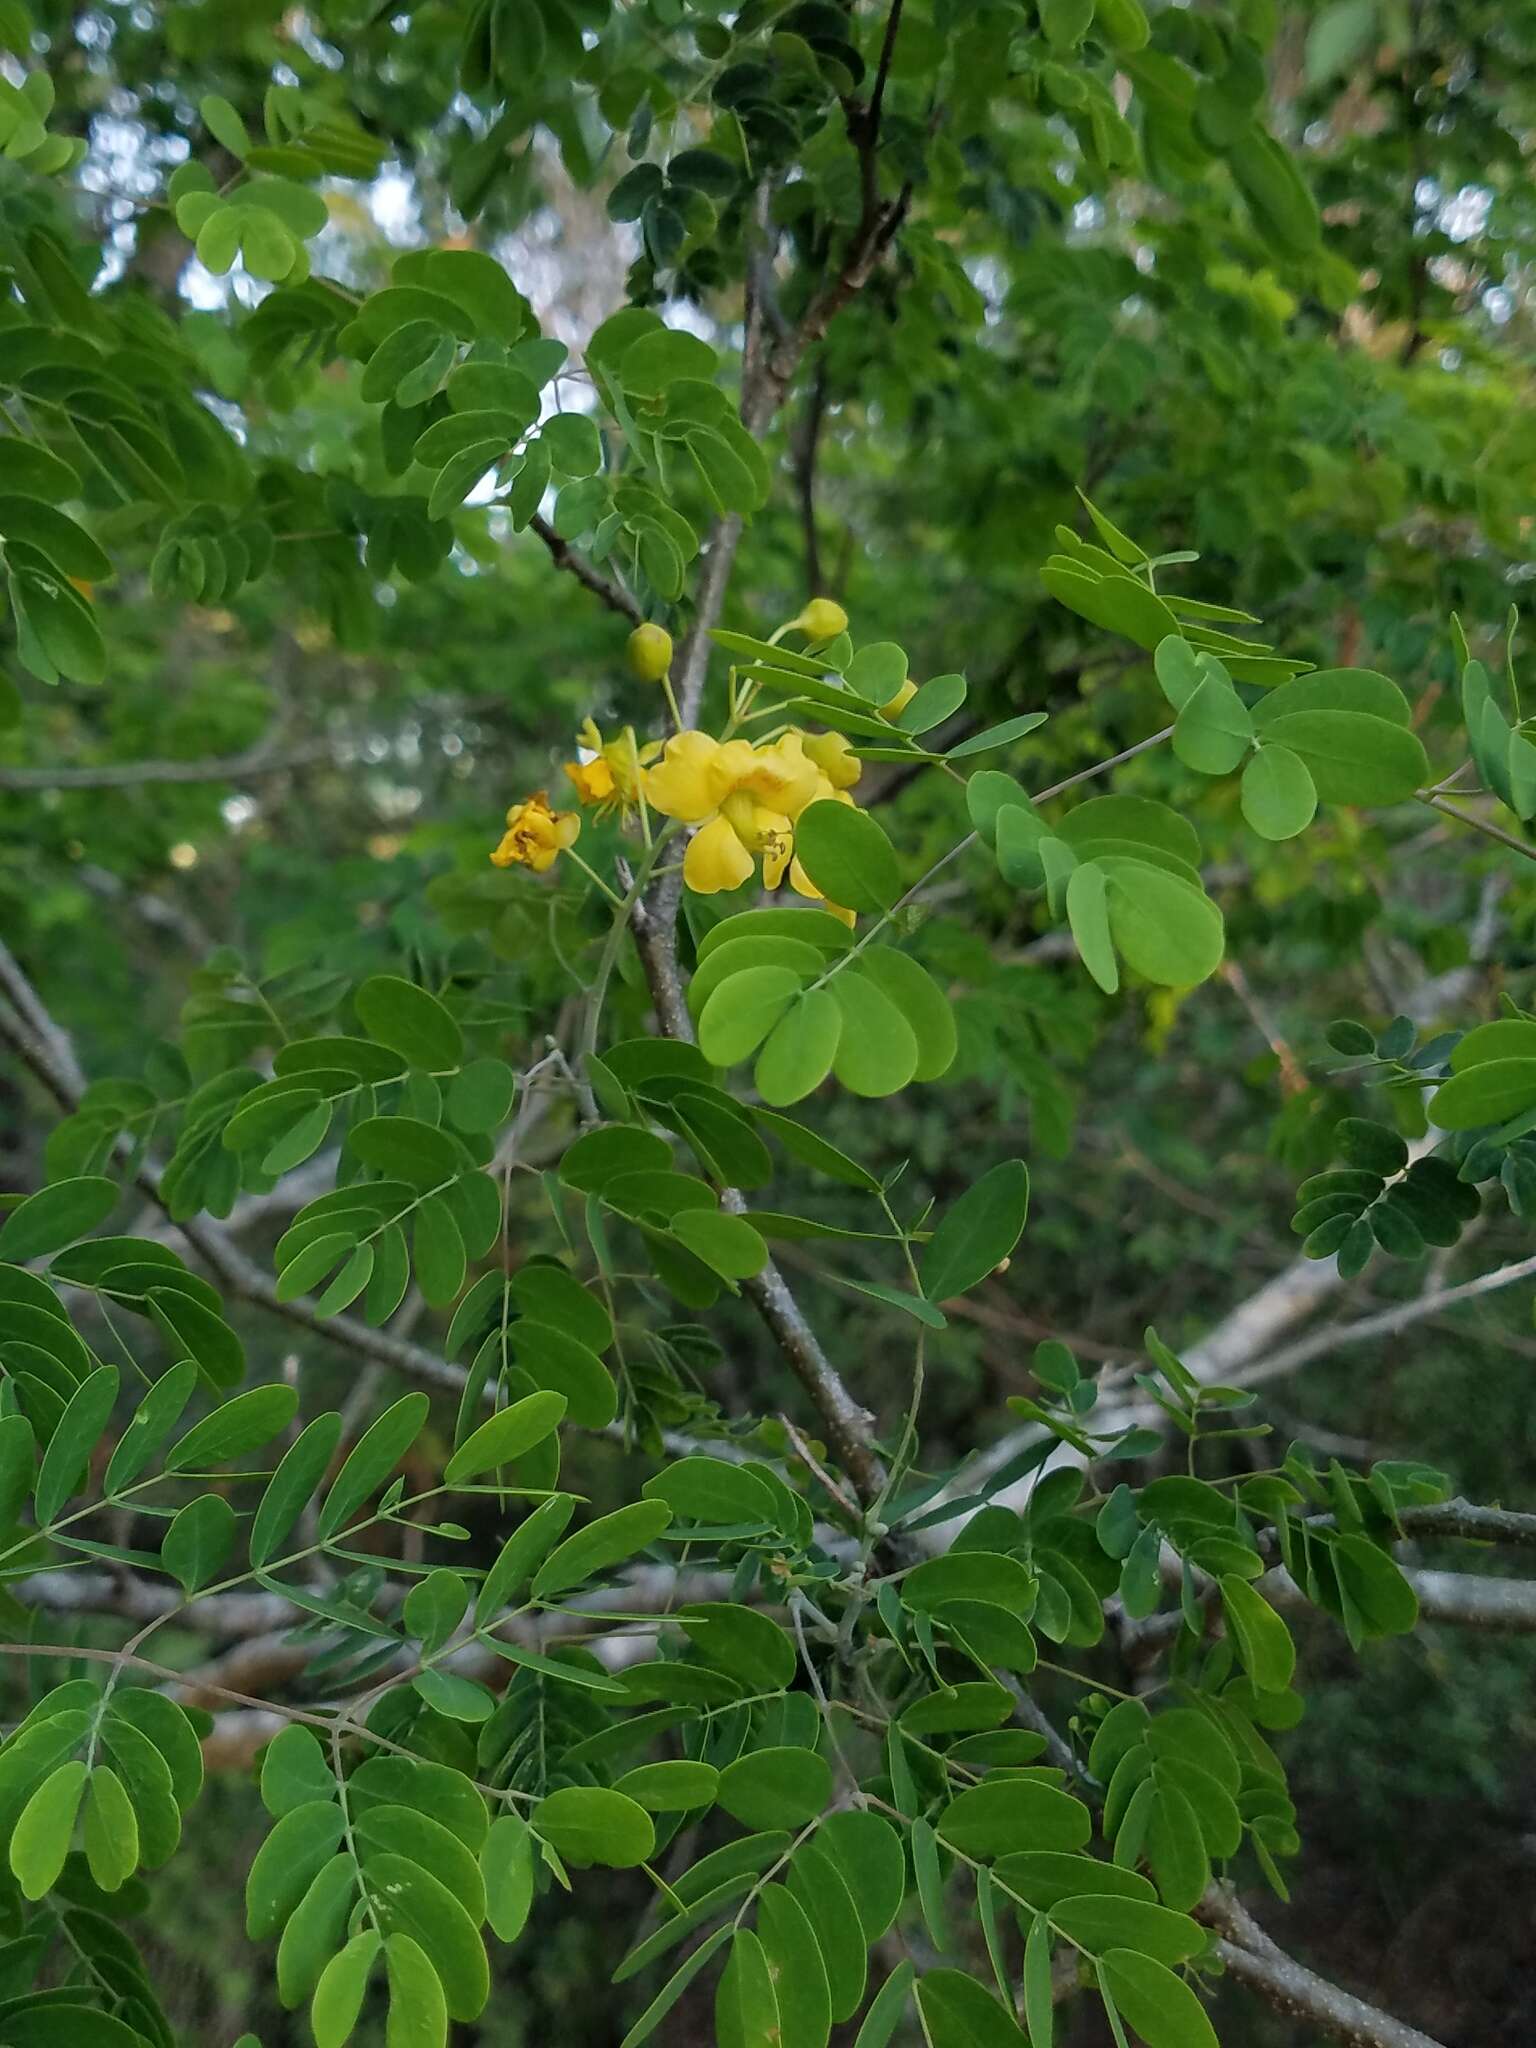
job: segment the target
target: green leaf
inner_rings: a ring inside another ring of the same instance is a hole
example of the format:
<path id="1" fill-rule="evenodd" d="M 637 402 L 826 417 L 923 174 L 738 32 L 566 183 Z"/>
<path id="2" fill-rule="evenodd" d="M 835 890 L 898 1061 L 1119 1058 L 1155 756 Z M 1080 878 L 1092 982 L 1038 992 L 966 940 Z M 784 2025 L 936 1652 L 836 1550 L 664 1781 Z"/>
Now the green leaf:
<path id="1" fill-rule="evenodd" d="M 1160 986 L 1189 988 L 1212 975 L 1220 962 L 1225 941 L 1221 911 L 1199 887 L 1141 859 L 1110 857 L 1100 863 L 1107 872 L 1109 921 L 1116 948 L 1128 966 Z"/>
<path id="2" fill-rule="evenodd" d="M 1316 811 L 1317 789 L 1303 759 L 1288 747 L 1267 742 L 1250 758 L 1241 781 L 1241 806 L 1245 819 L 1262 838 L 1279 842 L 1297 835 L 1311 823 Z"/>
<path id="3" fill-rule="evenodd" d="M 233 156 L 243 161 L 251 147 L 249 134 L 241 117 L 233 105 L 220 95 L 210 94 L 199 101 L 199 113 L 205 127 L 217 142 Z"/>
<path id="4" fill-rule="evenodd" d="M 639 2048 L 677 2003 L 695 1977 L 699 1975 L 725 1943 L 733 1939 L 736 1931 L 733 1924 L 727 1923 L 714 1931 L 678 1968 L 625 2035 L 619 2048 Z"/>
<path id="5" fill-rule="evenodd" d="M 715 2032 L 719 2048 L 779 2048 L 779 2043 L 794 2038 L 784 2029 L 774 1983 L 762 1942 L 754 1931 L 738 1927 L 734 1935 L 729 1959 L 717 1987 L 715 2007 Z"/>
<path id="6" fill-rule="evenodd" d="M 763 1102 L 775 1107 L 787 1107 L 813 1092 L 831 1070 L 843 1028 L 843 1011 L 832 992 L 825 988 L 811 988 L 796 997 L 765 1038 L 754 1071 L 755 1084 Z"/>
<path id="7" fill-rule="evenodd" d="M 28 1197 L 9 1212 L 0 1228 L 0 1259 L 19 1264 L 43 1254 L 53 1252 L 96 1229 L 109 1215 L 119 1199 L 119 1188 L 110 1179 L 86 1176 L 57 1182 Z"/>
<path id="8" fill-rule="evenodd" d="M 888 2048 L 902 2019 L 916 1974 L 911 1961 L 903 1959 L 890 1974 L 871 2003 L 852 2048 Z M 1041 2048 L 1049 2048 L 1048 2042 Z"/>
<path id="9" fill-rule="evenodd" d="M 1028 734 L 1047 722 L 1048 713 L 1036 712 L 1021 715 L 984 730 L 945 750 L 945 757 L 951 761 L 998 748 Z"/>
<path id="10" fill-rule="evenodd" d="M 1178 711 L 1172 746 L 1177 757 L 1188 767 L 1206 775 L 1223 775 L 1236 768 L 1253 742 L 1253 721 L 1224 671 L 1217 665 L 1208 668 Z"/>
<path id="11" fill-rule="evenodd" d="M 914 1077 L 920 1056 L 916 1033 L 895 1003 L 875 982 L 852 968 L 837 974 L 829 986 L 842 1014 L 842 1026 L 832 1069 L 840 1083 L 852 1093 L 867 1097 L 882 1097 L 896 1093 Z"/>
<path id="12" fill-rule="evenodd" d="M 894 1925 L 906 1892 L 906 1863 L 900 1836 L 890 1822 L 870 1810 L 840 1809 L 823 1822 L 816 1837 L 819 1848 L 830 1859 L 848 1886 L 867 1945 L 876 1943 Z"/>
<path id="13" fill-rule="evenodd" d="M 93 1371 L 78 1387 L 69 1400 L 44 1453 L 35 1488 L 35 1510 L 38 1524 L 45 1527 L 53 1522 L 65 1503 L 86 1477 L 89 1460 L 108 1422 L 118 1391 L 119 1376 L 115 1367 L 103 1366 Z"/>
<path id="14" fill-rule="evenodd" d="M 248 1547 L 253 1567 L 267 1565 L 296 1524 L 302 1511 L 316 1493 L 330 1467 L 341 1433 L 341 1414 L 333 1411 L 316 1416 L 287 1450 L 268 1483 L 252 1521 Z"/>
<path id="15" fill-rule="evenodd" d="M 676 1520 L 721 1525 L 774 1521 L 776 1501 L 764 1481 L 737 1463 L 701 1454 L 674 1460 L 641 1487 L 644 1498 L 666 1501 Z"/>
<path id="16" fill-rule="evenodd" d="M 263 1758 L 260 1784 L 262 1801 L 275 1820 L 305 1804 L 328 1801 L 334 1794 L 333 1772 L 319 1741 L 310 1728 L 291 1722 L 272 1739 Z"/>
<path id="17" fill-rule="evenodd" d="M 1011 1254 L 1023 1231 L 1028 1212 L 1029 1174 L 1023 1160 L 1010 1160 L 996 1166 L 946 1210 L 922 1256 L 920 1273 L 924 1294 L 932 1302 L 939 1303 L 963 1293 L 980 1282 Z"/>
<path id="18" fill-rule="evenodd" d="M 955 1018 L 949 1000 L 930 974 L 916 960 L 887 946 L 868 947 L 859 957 L 857 971 L 873 981 L 897 1008 L 918 1042 L 918 1062 L 912 1078 L 926 1083 L 941 1078 L 953 1063 L 958 1046 Z"/>
<path id="19" fill-rule="evenodd" d="M 297 1409 L 297 1390 L 285 1383 L 256 1387 L 230 1400 L 188 1431 L 167 1453 L 163 1468 L 168 1472 L 184 1471 L 239 1457 L 263 1445 L 287 1428 Z"/>
<path id="20" fill-rule="evenodd" d="M 542 1389 L 511 1404 L 478 1427 L 455 1452 L 443 1471 L 444 1484 L 453 1486 L 512 1461 L 555 1431 L 568 1406 L 563 1395 Z"/>
<path id="21" fill-rule="evenodd" d="M 931 2048 L 1023 2048 L 1026 2036 L 994 1996 L 975 1979 L 958 1970 L 945 1968 L 930 1971 L 918 1979 L 915 1992 Z"/>
<path id="22" fill-rule="evenodd" d="M 161 1561 L 189 1594 L 213 1579 L 233 1549 L 235 1530 L 234 1511 L 222 1495 L 210 1493 L 198 1497 L 179 1510 L 168 1527 L 161 1546 Z"/>
<path id="23" fill-rule="evenodd" d="M 1054 2032 L 1054 1999 L 1051 1928 L 1045 1917 L 1037 1913 L 1031 1921 L 1026 1941 L 1022 1987 L 1024 2011 L 1031 2048 L 1053 2048 Z"/>
<path id="24" fill-rule="evenodd" d="M 38 1901 L 51 1889 L 63 1870 L 86 1782 L 86 1764 L 76 1758 L 57 1767 L 31 1794 L 17 1821 L 9 1843 L 8 1861 L 26 1899 Z"/>
<path id="25" fill-rule="evenodd" d="M 613 1789 L 651 1812 L 684 1812 L 713 1804 L 720 1774 L 709 1764 L 687 1760 L 669 1760 L 640 1766 L 628 1772 L 617 1781 Z"/>
<path id="26" fill-rule="evenodd" d="M 357 1015 L 370 1036 L 380 1044 L 402 1055 L 413 1065 L 434 1072 L 457 1069 L 463 1058 L 463 1039 L 457 1023 L 439 1001 L 426 990 L 398 977 L 383 975 L 364 982 L 353 997 Z"/>
<path id="27" fill-rule="evenodd" d="M 411 1935 L 399 1930 L 389 1933 L 383 1943 L 390 2000 L 384 2048 L 447 2048 L 449 2013 L 443 1985 L 426 1951 Z"/>
<path id="28" fill-rule="evenodd" d="M 1428 761 L 1422 744 L 1413 731 L 1367 712 L 1316 710 L 1284 711 L 1278 707 L 1290 692 L 1307 688 L 1305 682 L 1287 685 L 1271 696 L 1261 735 L 1265 743 L 1281 745 L 1301 759 L 1322 801 L 1361 805 L 1392 805 L 1409 799 L 1428 779 Z"/>
<path id="29" fill-rule="evenodd" d="M 1113 1949 L 1100 1958 L 1098 1967 L 1103 1985 L 1112 1995 L 1120 2011 L 1151 2048 L 1218 2048 L 1217 2037 L 1203 2006 L 1182 1978 L 1153 1958 L 1127 1949 Z"/>
<path id="30" fill-rule="evenodd" d="M 516 1940 L 525 1926 L 534 1894 L 535 1866 L 534 1840 L 526 1822 L 518 1814 L 508 1812 L 495 1819 L 480 1852 L 480 1868 L 486 1896 L 486 1917 L 494 1933 L 503 1943 Z"/>
<path id="31" fill-rule="evenodd" d="M 114 574 L 111 560 L 87 531 L 66 514 L 36 498 L 5 494 L 0 496 L 0 536 L 38 552 L 60 576 L 93 583 L 108 580 Z"/>
<path id="32" fill-rule="evenodd" d="M 1066 892 L 1066 910 L 1072 934 L 1080 955 L 1094 981 L 1108 994 L 1115 994 L 1119 986 L 1119 975 L 1111 934 L 1107 875 L 1104 867 L 1096 862 L 1075 867 L 1068 877 Z"/>
<path id="33" fill-rule="evenodd" d="M 1443 1131 L 1461 1131 L 1504 1122 L 1536 1106 L 1536 1056 L 1493 1058 L 1454 1074 L 1437 1088 L 1428 1106 L 1431 1119 Z"/>
<path id="34" fill-rule="evenodd" d="M 138 1821 L 121 1780 L 109 1765 L 99 1764 L 90 1771 L 84 1813 L 83 1844 L 93 1880 L 106 1892 L 118 1891 L 137 1870 L 139 1858 Z"/>
<path id="35" fill-rule="evenodd" d="M 547 1558 L 533 1579 L 532 1596 L 543 1601 L 626 1559 L 651 1542 L 670 1523 L 673 1513 L 665 1501 L 649 1499 L 632 1503 L 594 1521 L 561 1543 Z"/>
<path id="36" fill-rule="evenodd" d="M 703 1007 L 698 1030 L 700 1050 L 713 1066 L 728 1067 L 752 1055 L 785 1014 L 802 987 L 800 976 L 788 968 L 761 965 L 731 975 L 716 987 Z"/>
<path id="37" fill-rule="evenodd" d="M 571 1495 L 555 1495 L 540 1504 L 508 1537 L 483 1582 L 474 1609 L 474 1624 L 480 1628 L 497 1615 L 521 1591 L 536 1568 L 557 1541 L 574 1512 L 575 1500 Z"/>
<path id="38" fill-rule="evenodd" d="M 795 1648 L 785 1630 L 768 1615 L 751 1608 L 725 1602 L 692 1603 L 678 1611 L 677 1618 L 693 1642 L 702 1659 L 742 1681 L 755 1693 L 783 1690 L 793 1685 L 797 1666 Z"/>
<path id="39" fill-rule="evenodd" d="M 313 1994 L 310 2018 L 317 2048 L 344 2048 L 357 2023 L 367 1991 L 369 1977 L 383 1945 L 378 1931 L 368 1928 L 355 1935 L 325 1967 Z"/>
<path id="40" fill-rule="evenodd" d="M 1050 1786 L 1027 1780 L 994 1779 L 960 1793 L 944 1810 L 935 1825 L 941 1838 L 967 1854 L 984 1857 L 1003 1856 L 1023 1842 L 1045 1849 L 1068 1850 L 1082 1847 L 1091 1837 L 1091 1817 L 1083 1803 Z"/>
<path id="41" fill-rule="evenodd" d="M 440 1981 L 448 2016 L 470 2021 L 480 2014 L 489 1992 L 489 1973 L 483 1942 L 473 1919 L 446 1885 L 415 1861 L 393 1852 L 371 1855 L 365 1866 L 365 1881 L 377 1923 L 387 1937 L 404 1933 L 417 1943 Z"/>
<path id="42" fill-rule="evenodd" d="M 1144 1900 L 1095 1893 L 1061 1900 L 1050 1908 L 1050 1921 L 1073 1942 L 1093 1955 L 1114 1948 L 1130 1948 L 1171 1966 L 1198 1954 L 1207 1946 L 1207 1935 L 1190 1917 Z"/>
<path id="43" fill-rule="evenodd" d="M 670 1232 L 691 1253 L 727 1282 L 752 1277 L 768 1262 L 768 1248 L 760 1233 L 741 1217 L 701 1208 L 688 1208 L 674 1216 Z"/>
<path id="44" fill-rule="evenodd" d="M 374 1421 L 352 1449 L 331 1487 L 319 1517 L 318 1530 L 322 1540 L 335 1536 L 374 1490 L 382 1484 L 417 1437 L 426 1420 L 430 1404 L 426 1395 L 418 1392 L 402 1397 Z"/>
<path id="45" fill-rule="evenodd" d="M 876 913 L 892 909 L 902 894 L 900 868 L 888 837 L 872 817 L 848 804 L 823 799 L 805 807 L 795 825 L 795 853 L 805 872 L 830 901 L 854 912 Z"/>
<path id="46" fill-rule="evenodd" d="M 801 1827 L 822 1813 L 830 1800 L 832 1785 L 830 1767 L 815 1751 L 789 1747 L 770 1747 L 743 1755 L 721 1772 L 717 1798 L 720 1806 L 747 1827 L 762 1829 Z"/>
<path id="47" fill-rule="evenodd" d="M 655 1847 L 655 1829 L 643 1805 L 615 1790 L 594 1786 L 565 1786 L 547 1795 L 534 1809 L 530 1819 L 535 1830 L 554 1847 L 565 1861 L 580 1866 L 599 1864 L 612 1868 L 629 1868 L 647 1861 Z"/>
<path id="48" fill-rule="evenodd" d="M 796 2044 L 796 2048 L 826 2048 L 831 2028 L 830 1987 L 820 1947 L 802 1905 L 782 1883 L 770 1883 L 758 1895 L 757 1926 L 782 2029 L 774 2044 Z"/>
<path id="49" fill-rule="evenodd" d="M 855 1902 L 837 1864 L 822 1850 L 814 1839 L 804 1841 L 792 1854 L 787 1883 L 815 1933 L 826 1967 L 833 2021 L 849 2020 L 862 2001 L 867 1972 L 867 1946 Z"/>
<path id="50" fill-rule="evenodd" d="M 1244 1669 L 1260 1691 L 1282 1692 L 1289 1686 L 1295 1670 L 1295 1645 L 1284 1621 L 1253 1586 L 1240 1577 L 1225 1575 L 1219 1581 L 1226 1619 Z"/>

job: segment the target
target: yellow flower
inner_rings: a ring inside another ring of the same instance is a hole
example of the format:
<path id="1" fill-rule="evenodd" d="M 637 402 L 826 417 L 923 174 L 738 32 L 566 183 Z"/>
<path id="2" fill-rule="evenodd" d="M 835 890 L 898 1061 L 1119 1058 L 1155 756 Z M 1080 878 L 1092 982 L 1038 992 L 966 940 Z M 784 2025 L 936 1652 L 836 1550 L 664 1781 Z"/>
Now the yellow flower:
<path id="1" fill-rule="evenodd" d="M 797 730 L 791 730 L 772 743 L 755 747 L 751 770 L 744 781 L 743 787 L 792 819 L 814 800 L 825 777 L 814 760 L 807 758 L 803 735 Z"/>
<path id="2" fill-rule="evenodd" d="M 607 803 L 615 794 L 615 781 L 611 767 L 600 754 L 588 761 L 578 760 L 564 764 L 564 771 L 576 790 L 578 799 L 583 805 Z"/>
<path id="3" fill-rule="evenodd" d="M 815 763 L 836 790 L 852 788 L 860 779 L 863 765 L 844 734 L 832 732 L 802 736 L 804 752 Z"/>
<path id="4" fill-rule="evenodd" d="M 660 763 L 647 771 L 643 779 L 647 801 L 662 814 L 692 825 L 707 821 L 751 769 L 754 751 L 748 741 L 739 740 L 723 743 L 698 730 L 688 729 L 667 740 Z"/>
<path id="5" fill-rule="evenodd" d="M 691 729 L 668 740 L 661 761 L 642 777 L 648 801 L 662 814 L 699 827 L 684 858 L 684 880 L 695 893 L 710 894 L 737 888 L 752 876 L 757 858 L 762 858 L 765 886 L 777 888 L 788 872 L 792 886 L 800 893 L 820 901 L 821 893 L 793 858 L 794 822 L 808 805 L 819 800 L 853 801 L 806 752 L 804 735 L 793 729 L 773 742 L 755 747 L 742 739 L 722 743 Z"/>
<path id="6" fill-rule="evenodd" d="M 880 715 L 888 721 L 892 721 L 896 719 L 916 695 L 918 686 L 909 677 L 903 683 L 898 691 L 885 703 L 879 706 Z"/>
<path id="7" fill-rule="evenodd" d="M 579 744 L 589 758 L 566 763 L 564 769 L 582 803 L 607 807 L 617 801 L 627 812 L 640 802 L 643 768 L 660 753 L 660 743 L 652 742 L 639 747 L 632 727 L 626 726 L 616 740 L 606 741 L 593 719 L 587 718 L 578 735 Z"/>
<path id="8" fill-rule="evenodd" d="M 580 819 L 573 813 L 552 811 L 546 793 L 540 791 L 508 810 L 506 818 L 507 831 L 489 858 L 501 868 L 521 863 L 542 874 L 552 866 L 560 853 L 574 843 L 580 832 Z"/>
<path id="9" fill-rule="evenodd" d="M 818 644 L 830 641 L 847 630 L 849 619 L 846 611 L 839 603 L 824 597 L 811 599 L 792 623 L 792 629 L 799 629 L 811 643 Z"/>
<path id="10" fill-rule="evenodd" d="M 659 684 L 669 673 L 673 650 L 672 638 L 665 629 L 652 623 L 643 623 L 632 632 L 627 643 L 627 654 L 630 668 L 639 680 Z"/>

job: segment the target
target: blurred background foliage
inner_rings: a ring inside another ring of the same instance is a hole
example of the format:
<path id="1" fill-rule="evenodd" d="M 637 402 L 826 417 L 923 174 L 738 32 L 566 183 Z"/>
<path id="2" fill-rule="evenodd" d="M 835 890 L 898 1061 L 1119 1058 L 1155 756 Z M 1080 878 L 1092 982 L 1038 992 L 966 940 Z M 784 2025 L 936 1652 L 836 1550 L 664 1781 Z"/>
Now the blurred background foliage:
<path id="1" fill-rule="evenodd" d="M 1132 743 L 1162 720 L 1148 662 L 1053 604 L 1037 575 L 1080 485 L 1153 552 L 1198 549 L 1180 587 L 1258 613 L 1287 653 L 1387 671 L 1409 694 L 1432 757 L 1454 674 L 1449 615 L 1487 652 L 1533 574 L 1536 10 L 1527 0 L 1242 0 L 1270 124 L 1294 147 L 1322 211 L 1322 252 L 1294 261 L 1237 209 L 1225 174 L 1178 163 L 1176 121 L 1145 176 L 1111 177 L 1071 144 L 1065 111 L 987 75 L 999 7 L 913 7 L 892 80 L 910 121 L 939 35 L 973 39 L 953 73 L 976 92 L 926 154 L 912 232 L 815 353 L 770 442 L 776 490 L 745 539 L 726 624 L 761 632 L 822 591 L 846 603 L 860 635 L 900 640 L 917 675 L 965 670 L 976 723 L 1045 708 L 1023 772 L 1038 786 Z M 26 704 L 0 736 L 0 923 L 94 1073 L 131 1072 L 177 1023 L 213 946 L 235 947 L 254 976 L 313 960 L 348 971 L 491 955 L 499 993 L 536 1033 L 579 989 L 596 917 L 564 870 L 538 886 L 485 865 L 507 801 L 558 778 L 577 722 L 651 717 L 620 659 L 626 626 L 555 569 L 541 541 L 472 503 L 454 516 L 451 563 L 429 583 L 357 575 L 339 607 L 292 542 L 279 577 L 218 606 L 155 597 L 139 568 L 98 592 L 110 650 L 109 688 L 40 687 L 0 653 Z M 1232 964 L 1185 1001 L 1156 990 L 1111 1006 L 995 874 L 963 867 L 936 890 L 916 947 L 957 996 L 966 1086 L 886 1104 L 874 1162 L 943 1200 L 998 1156 L 1025 1153 L 1036 1176 L 1031 1228 L 1013 1262 L 932 1345 L 927 1423 L 936 1459 L 985 1442 L 1047 1335 L 1110 1369 L 1136 1355 L 1144 1325 L 1188 1344 L 1288 1265 L 1291 1193 L 1362 1098 L 1323 1041 L 1331 1017 L 1465 1025 L 1532 987 L 1536 877 L 1430 812 L 1376 826 L 1345 810 L 1261 861 L 1235 804 L 1159 752 L 1117 783 L 1197 810 Z M 227 308 L 261 289 L 208 275 L 166 215 L 146 210 L 204 92 L 220 92 L 254 121 L 272 66 L 354 114 L 384 149 L 377 177 L 331 191 L 328 272 L 371 289 L 403 247 L 460 242 L 492 251 L 572 350 L 630 293 L 729 350 L 741 315 L 737 280 L 685 264 L 655 281 L 643 231 L 607 212 L 640 104 L 685 97 L 710 62 L 680 0 L 502 9 L 526 43 L 495 95 L 462 93 L 466 6 L 167 0 L 88 6 L 0 0 L 7 40 L 28 29 L 58 92 L 54 128 L 87 140 L 88 220 L 104 246 L 103 290 L 149 293 L 255 458 L 381 488 L 356 379 L 339 366 L 264 392 L 226 341 Z M 1532 1640 L 1428 1627 L 1357 1659 L 1321 1624 L 1303 1637 L 1310 1717 L 1283 1739 L 1307 1846 L 1276 1935 L 1319 1965 L 1456 2045 L 1531 2039 L 1536 1757 Z M 1317 1451 L 1430 1459 L 1474 1499 L 1528 1501 L 1536 1490 L 1530 1291 L 1521 1287 L 1423 1318 L 1406 1337 L 1338 1346 L 1264 1386 L 1262 1417 Z M 259 1838 L 252 1796 L 232 1777 L 207 1796 L 197 1852 L 161 1879 L 153 1940 L 188 2039 L 298 2041 L 237 1934 L 238 1892 L 223 1881 Z M 559 1914 L 508 1957 L 484 2040 L 618 2042 L 604 1965 L 644 1902 L 627 1877 L 592 1874 L 579 1917 Z M 901 1332 L 798 1260 L 790 1267 L 851 1384 L 884 1415 L 900 1393 Z M 1523 1255 L 1528 1234 L 1496 1198 L 1460 1247 L 1423 1268 L 1378 1262 L 1332 1306 L 1345 1319 Z M 957 792 L 887 776 L 881 818 L 918 865 L 956 835 Z M 44 1128 L 17 1075 L 0 1073 L 0 1171 L 26 1185 Z M 633 49 L 586 85 L 541 57 L 555 25 Z M 780 1370 L 744 1321 L 709 1387 L 723 1404 Z M 1300 2046 L 1304 2033 L 1233 1995 L 1226 2039 Z M 826 1134 L 868 1158 L 873 1126 L 846 1100 L 825 1112 Z M 849 158 L 826 142 L 823 203 L 847 217 Z M 250 1355 L 270 1366 L 307 1340 L 251 1322 Z M 0 161 L 0 218 L 15 226 L 37 197 Z M 618 1452 L 593 1446 L 583 1484 L 618 1498 Z M 332 1398 L 378 1398 L 304 1356 Z M 283 1226 L 274 1211 L 247 1235 L 260 1258 Z M 647 1002 L 636 977 L 623 1000 L 638 1032 Z M 1196 7 L 1179 32 L 1217 33 Z"/>

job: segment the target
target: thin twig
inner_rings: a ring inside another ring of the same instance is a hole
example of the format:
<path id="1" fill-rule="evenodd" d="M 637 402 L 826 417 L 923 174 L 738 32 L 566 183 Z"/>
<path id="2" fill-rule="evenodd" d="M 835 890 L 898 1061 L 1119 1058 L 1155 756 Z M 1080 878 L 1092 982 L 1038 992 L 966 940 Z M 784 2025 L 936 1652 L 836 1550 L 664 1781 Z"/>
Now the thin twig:
<path id="1" fill-rule="evenodd" d="M 574 576 L 608 608 L 637 626 L 644 621 L 644 613 L 637 601 L 618 581 L 605 575 L 570 546 L 541 515 L 535 514 L 528 527 L 545 544 L 556 566 Z"/>

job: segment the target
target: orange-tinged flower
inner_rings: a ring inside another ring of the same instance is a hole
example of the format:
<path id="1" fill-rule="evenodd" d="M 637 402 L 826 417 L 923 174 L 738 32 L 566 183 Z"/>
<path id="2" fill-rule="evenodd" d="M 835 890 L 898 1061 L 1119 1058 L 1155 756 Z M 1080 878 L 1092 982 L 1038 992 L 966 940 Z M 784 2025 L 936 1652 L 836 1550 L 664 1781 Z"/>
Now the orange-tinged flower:
<path id="1" fill-rule="evenodd" d="M 660 753 L 659 743 L 652 742 L 642 747 L 637 743 L 633 728 L 627 725 L 615 740 L 605 741 L 594 720 L 589 717 L 581 728 L 577 739 L 587 758 L 566 763 L 564 770 L 583 804 L 607 806 L 617 802 L 627 811 L 640 802 L 643 768 Z"/>
<path id="2" fill-rule="evenodd" d="M 545 791 L 540 791 L 508 810 L 506 818 L 507 831 L 490 857 L 493 864 L 503 867 L 521 863 L 541 873 L 551 868 L 561 852 L 573 844 L 580 833 L 580 818 L 574 813 L 552 811 Z"/>
<path id="3" fill-rule="evenodd" d="M 564 764 L 564 771 L 576 790 L 578 799 L 583 805 L 605 803 L 613 797 L 615 792 L 615 779 L 611 768 L 600 754 L 590 760 L 578 760 Z"/>

